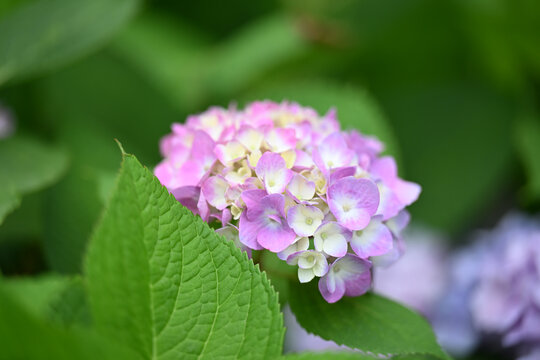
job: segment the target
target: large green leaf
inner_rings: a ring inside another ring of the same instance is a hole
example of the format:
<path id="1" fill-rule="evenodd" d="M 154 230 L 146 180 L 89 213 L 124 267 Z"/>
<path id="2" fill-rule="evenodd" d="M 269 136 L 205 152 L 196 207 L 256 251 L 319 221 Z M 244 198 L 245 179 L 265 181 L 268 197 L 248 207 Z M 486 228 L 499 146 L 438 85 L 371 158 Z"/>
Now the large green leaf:
<path id="1" fill-rule="evenodd" d="M 345 86 L 332 82 L 308 81 L 300 82 L 287 82 L 280 84 L 269 85 L 251 90 L 244 98 L 250 101 L 261 99 L 270 99 L 276 101 L 288 100 L 297 102 L 302 105 L 312 107 L 321 113 L 325 113 L 332 108 L 336 109 L 340 123 L 346 129 L 356 129 L 364 134 L 377 136 L 386 145 L 386 152 L 398 157 L 398 144 L 390 126 L 375 102 L 367 93 L 350 86 Z"/>
<path id="2" fill-rule="evenodd" d="M 107 208 L 90 244 L 86 266 L 91 306 L 95 323 L 99 330 L 110 338 L 130 346 L 146 359 L 167 359 L 207 357 L 254 358 L 272 358 L 280 355 L 284 330 L 277 295 L 262 272 L 232 243 L 216 235 L 202 220 L 180 205 L 148 170 L 143 168 L 133 156 L 125 155 L 119 177 Z"/>
<path id="3" fill-rule="evenodd" d="M 0 81 L 0 85 L 16 77 L 27 77 L 64 64 L 91 51 L 102 43 L 125 23 L 134 13 L 138 5 L 139 0 L 37 0 L 29 2 L 24 2 L 21 6 L 15 7 L 9 12 L 0 18 Z"/>
<path id="4" fill-rule="evenodd" d="M 64 151 L 55 147 L 49 146 L 28 138 L 19 137 L 15 137 L 7 140 L 0 141 L 0 162 L 1 166 L 0 173 L 0 224 L 2 223 L 5 216 L 11 211 L 19 205 L 21 195 L 41 189 L 51 184 L 59 178 L 67 166 L 67 157 Z"/>
<path id="5" fill-rule="evenodd" d="M 107 360 L 132 359 L 137 360 L 138 356 L 126 348 L 102 338 L 90 331 L 80 328 L 72 328 L 68 330 L 61 326 L 43 320 L 18 303 L 17 299 L 12 296 L 10 289 L 6 289 L 0 281 L 0 349 L 0 360 L 20 359 L 29 360 L 46 360 L 50 359 L 61 360 L 79 359 L 84 360 L 102 359 Z"/>
<path id="6" fill-rule="evenodd" d="M 410 310 L 394 302 L 380 296 L 370 293 L 354 298 L 345 297 L 338 302 L 330 305 L 320 296 L 315 282 L 305 285 L 300 285 L 291 281 L 289 296 L 290 306 L 301 326 L 309 332 L 336 343 L 367 352 L 387 355 L 428 354 L 443 359 L 447 356 L 439 347 L 430 326 L 424 318 Z"/>
<path id="7" fill-rule="evenodd" d="M 540 201 L 540 120 L 536 117 L 526 117 L 516 122 L 516 129 L 515 134 L 516 142 L 516 146 L 526 171 L 527 178 L 526 195 L 530 201 Z"/>

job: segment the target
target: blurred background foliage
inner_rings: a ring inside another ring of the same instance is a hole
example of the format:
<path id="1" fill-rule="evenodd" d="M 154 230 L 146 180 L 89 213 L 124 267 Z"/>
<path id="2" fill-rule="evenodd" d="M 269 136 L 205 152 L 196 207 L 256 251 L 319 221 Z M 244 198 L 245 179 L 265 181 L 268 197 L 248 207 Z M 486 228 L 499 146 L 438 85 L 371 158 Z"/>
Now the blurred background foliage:
<path id="1" fill-rule="evenodd" d="M 173 122 L 182 122 L 188 114 L 200 112 L 212 105 L 243 104 L 250 99 L 264 98 L 297 100 L 325 112 L 334 104 L 345 127 L 355 127 L 368 134 L 375 134 L 387 143 L 387 150 L 399 159 L 401 175 L 424 186 L 421 199 L 411 207 L 413 219 L 449 234 L 458 245 L 468 230 L 493 224 L 512 207 L 536 212 L 540 204 L 540 2 L 533 0 L 290 0 L 232 1 L 46 0 L 5 0 L 0 3 L 0 102 L 16 119 L 16 133 L 12 138 L 0 141 L 0 234 L 0 268 L 4 275 L 40 273 L 51 269 L 62 273 L 79 273 L 86 241 L 106 199 L 120 161 L 120 153 L 113 139 L 117 138 L 149 168 L 160 160 L 158 142 Z M 7 174 L 17 174 L 15 183 Z"/>
<path id="2" fill-rule="evenodd" d="M 420 201 L 412 207 L 413 219 L 451 234 L 458 243 L 469 228 L 491 224 L 511 207 L 521 206 L 534 211 L 540 200 L 540 128 L 538 115 L 540 66 L 540 4 L 533 0 L 444 0 L 435 2 L 426 0 L 348 0 L 216 1 L 191 2 L 120 0 L 8 0 L 0 6 L 0 101 L 16 118 L 16 135 L 3 146 L 12 147 L 30 163 L 12 161 L 13 165 L 21 164 L 22 177 L 34 176 L 31 171 L 43 173 L 43 184 L 12 190 L 11 206 L 2 201 L 5 214 L 20 202 L 18 209 L 7 216 L 0 230 L 3 272 L 32 272 L 49 268 L 67 273 L 78 272 L 86 242 L 111 185 L 120 159 L 114 137 L 150 167 L 159 162 L 158 142 L 174 121 L 181 122 L 190 113 L 199 112 L 214 104 L 226 106 L 258 98 L 298 100 L 323 112 L 336 105 L 345 125 L 381 137 L 399 160 L 402 175 L 423 185 L 424 190 Z M 20 138 L 44 149 L 16 150 Z M 20 264 L 28 260 L 26 251 L 39 258 L 28 269 Z M 12 172 L 10 161 L 2 159 L 2 170 Z"/>

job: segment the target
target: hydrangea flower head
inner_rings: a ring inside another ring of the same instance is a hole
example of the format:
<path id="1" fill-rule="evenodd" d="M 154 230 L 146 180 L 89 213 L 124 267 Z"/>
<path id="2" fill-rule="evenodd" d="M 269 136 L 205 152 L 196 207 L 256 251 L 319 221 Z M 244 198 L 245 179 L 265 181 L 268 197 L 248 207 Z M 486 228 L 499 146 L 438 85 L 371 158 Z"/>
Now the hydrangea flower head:
<path id="1" fill-rule="evenodd" d="M 475 326 L 480 331 L 501 336 L 503 345 L 525 348 L 535 346 L 540 351 L 540 222 L 516 215 L 512 215 L 505 218 L 495 231 L 483 235 L 481 244 L 484 248 L 484 254 L 478 266 L 477 277 L 470 301 L 471 314 Z"/>
<path id="2" fill-rule="evenodd" d="M 180 202 L 205 221 L 218 223 L 218 232 L 248 251 L 265 249 L 277 254 L 279 258 L 298 268 L 299 282 L 308 282 L 317 277 L 322 296 L 329 302 L 334 302 L 345 296 L 360 296 L 371 288 L 371 273 L 375 257 L 397 259 L 403 248 L 399 234 L 410 218 L 404 209 L 418 198 L 421 189 L 418 185 L 401 179 L 397 176 L 397 168 L 393 157 L 380 155 L 384 147 L 380 141 L 355 131 L 341 131 L 334 109 L 322 116 L 312 109 L 295 103 L 262 101 L 251 103 L 244 110 L 212 108 L 201 114 L 188 117 L 186 124 L 173 124 L 171 133 L 162 139 L 160 147 L 164 160 L 155 167 L 155 174 L 176 198 Z"/>

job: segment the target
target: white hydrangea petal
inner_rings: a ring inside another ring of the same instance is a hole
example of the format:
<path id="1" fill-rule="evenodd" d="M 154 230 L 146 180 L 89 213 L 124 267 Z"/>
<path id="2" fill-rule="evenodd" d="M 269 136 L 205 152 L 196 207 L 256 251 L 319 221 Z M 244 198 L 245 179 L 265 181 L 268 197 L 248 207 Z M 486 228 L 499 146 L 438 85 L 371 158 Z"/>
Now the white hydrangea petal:
<path id="1" fill-rule="evenodd" d="M 314 244 L 317 251 L 321 251 L 333 257 L 343 257 L 347 252 L 347 244 L 350 237 L 350 232 L 335 222 L 327 222 L 318 228 L 314 235 Z"/>
<path id="2" fill-rule="evenodd" d="M 288 225 L 293 229 L 298 236 L 307 237 L 313 235 L 322 222 L 324 215 L 321 210 L 315 207 L 301 204 L 289 208 L 287 215 Z"/>
<path id="3" fill-rule="evenodd" d="M 298 273 L 299 281 L 302 283 L 306 283 L 311 281 L 315 276 L 315 275 L 312 269 L 306 269 L 300 268 L 298 269 Z"/>
<path id="4" fill-rule="evenodd" d="M 259 131 L 250 127 L 248 127 L 239 131 L 237 135 L 237 140 L 246 148 L 251 152 L 259 151 L 263 140 L 265 136 Z"/>
<path id="5" fill-rule="evenodd" d="M 315 193 L 316 187 L 314 182 L 308 180 L 300 174 L 295 174 L 289 183 L 287 189 L 290 193 L 294 197 L 299 200 L 304 200 L 304 201 L 313 199 Z"/>

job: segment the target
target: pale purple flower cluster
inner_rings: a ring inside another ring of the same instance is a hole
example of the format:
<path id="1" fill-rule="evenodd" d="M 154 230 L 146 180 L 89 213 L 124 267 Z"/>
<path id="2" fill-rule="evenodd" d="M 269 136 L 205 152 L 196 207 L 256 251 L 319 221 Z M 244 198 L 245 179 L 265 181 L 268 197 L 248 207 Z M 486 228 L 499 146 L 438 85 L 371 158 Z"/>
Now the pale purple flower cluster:
<path id="1" fill-rule="evenodd" d="M 483 256 L 478 260 L 477 279 L 471 295 L 470 308 L 474 325 L 480 331 L 501 336 L 504 346 L 536 347 L 536 351 L 540 351 L 540 222 L 514 215 L 508 217 L 493 232 L 485 234 L 481 244 L 483 248 Z"/>
<path id="2" fill-rule="evenodd" d="M 160 149 L 165 159 L 155 168 L 156 176 L 182 204 L 208 222 L 216 221 L 220 227 L 217 231 L 248 251 L 266 249 L 277 254 L 280 259 L 298 267 L 299 282 L 308 282 L 319 276 L 319 290 L 328 303 L 337 301 L 342 297 L 363 295 L 371 286 L 371 267 L 376 258 L 382 263 L 396 259 L 402 251 L 400 232 L 407 225 L 409 218 L 405 208 L 417 199 L 421 189 L 418 185 L 398 178 L 395 160 L 389 156 L 379 156 L 384 146 L 377 139 L 363 135 L 356 131 L 341 131 L 335 111 L 331 110 L 324 116 L 319 116 L 315 110 L 293 103 L 264 101 L 249 104 L 244 110 L 212 108 L 201 114 L 188 117 L 186 124 L 173 124 L 172 133 L 163 138 Z"/>

